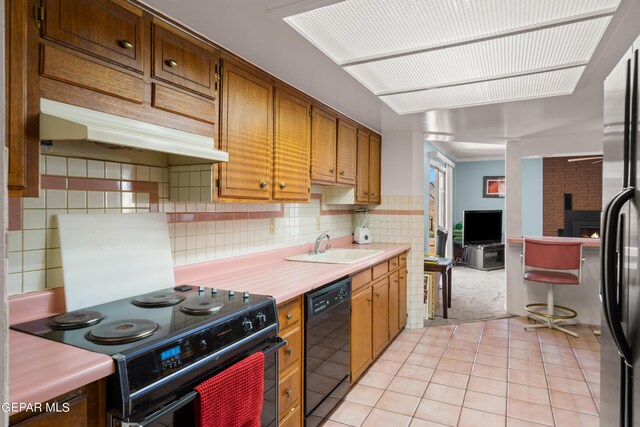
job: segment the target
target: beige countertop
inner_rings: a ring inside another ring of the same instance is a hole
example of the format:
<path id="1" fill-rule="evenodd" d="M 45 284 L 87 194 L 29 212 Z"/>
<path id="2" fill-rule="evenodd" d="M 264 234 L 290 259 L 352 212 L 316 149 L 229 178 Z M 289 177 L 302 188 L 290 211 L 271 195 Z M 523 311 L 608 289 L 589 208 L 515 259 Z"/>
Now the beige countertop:
<path id="1" fill-rule="evenodd" d="M 350 243 L 350 237 L 332 241 L 334 247 L 384 250 L 381 254 L 350 265 L 313 263 L 288 261 L 283 258 L 308 251 L 308 245 L 295 247 L 176 267 L 175 272 L 176 284 L 200 285 L 270 295 L 280 303 L 337 279 L 357 272 L 410 249 L 409 244 L 385 244 L 355 245 Z M 10 401 L 29 403 L 43 402 L 74 389 L 112 374 L 114 370 L 112 359 L 108 356 L 15 331 L 10 331 L 9 344 L 10 359 L 9 370 Z M 10 324 L 18 323 L 59 313 L 64 311 L 64 295 L 61 289 L 29 293 L 9 297 Z"/>

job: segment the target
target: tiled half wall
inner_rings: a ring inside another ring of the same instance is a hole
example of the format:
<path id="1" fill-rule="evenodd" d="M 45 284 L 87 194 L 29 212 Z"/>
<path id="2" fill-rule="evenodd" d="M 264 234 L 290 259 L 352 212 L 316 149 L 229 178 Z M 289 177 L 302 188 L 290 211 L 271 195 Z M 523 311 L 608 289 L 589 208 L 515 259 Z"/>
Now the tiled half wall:
<path id="1" fill-rule="evenodd" d="M 321 189 L 313 187 L 311 203 L 289 204 L 212 203 L 169 202 L 169 169 L 165 168 L 47 155 L 43 155 L 41 163 L 42 184 L 40 198 L 9 199 L 9 293 L 14 294 L 62 286 L 62 277 L 59 244 L 55 215 L 62 213 L 76 214 L 122 212 L 167 212 L 174 264 L 179 265 L 308 243 L 313 241 L 321 231 L 329 230 L 332 237 L 348 236 L 353 231 L 353 206 L 321 206 Z"/>
<path id="2" fill-rule="evenodd" d="M 322 231 L 329 231 L 332 237 L 348 236 L 352 233 L 355 222 L 352 205 L 328 205 L 322 202 L 322 188 L 313 186 L 310 203 L 279 204 L 180 202 L 169 202 L 169 169 L 124 163 L 109 162 L 43 154 L 41 161 L 42 186 L 39 198 L 9 199 L 9 294 L 16 294 L 63 286 L 56 215 L 62 213 L 80 214 L 95 213 L 166 212 L 174 264 L 180 265 L 303 244 L 312 242 Z M 419 196 L 383 196 L 382 204 L 370 211 L 369 222 L 375 241 L 389 243 L 411 243 L 412 249 L 408 264 L 409 327 L 422 327 L 422 312 L 423 197 Z"/>

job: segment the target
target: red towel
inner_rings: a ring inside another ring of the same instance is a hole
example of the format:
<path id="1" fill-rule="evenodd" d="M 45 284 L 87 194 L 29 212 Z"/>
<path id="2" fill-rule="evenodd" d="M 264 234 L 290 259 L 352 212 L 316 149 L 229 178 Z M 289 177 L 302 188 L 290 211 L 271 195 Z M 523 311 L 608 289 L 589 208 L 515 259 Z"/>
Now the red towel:
<path id="1" fill-rule="evenodd" d="M 202 427 L 260 427 L 261 423 L 260 418 L 263 404 L 264 382 L 264 356 L 263 352 L 257 352 L 230 367 L 194 388 L 200 394 L 195 403 L 195 412 L 196 418 Z"/>

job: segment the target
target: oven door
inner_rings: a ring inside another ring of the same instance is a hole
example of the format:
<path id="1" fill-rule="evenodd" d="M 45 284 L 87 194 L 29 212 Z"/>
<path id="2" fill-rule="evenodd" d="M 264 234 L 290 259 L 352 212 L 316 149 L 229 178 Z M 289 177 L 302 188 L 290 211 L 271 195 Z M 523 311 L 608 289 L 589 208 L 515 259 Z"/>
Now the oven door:
<path id="1" fill-rule="evenodd" d="M 130 422 L 113 418 L 109 424 L 114 427 L 192 427 L 196 425 L 194 406 L 194 401 L 199 393 L 195 391 L 191 391 L 180 398 L 168 404 L 159 410 L 146 416 L 142 422 Z M 286 345 L 286 341 L 278 337 L 274 340 L 265 342 L 246 354 L 248 356 L 258 351 L 262 351 L 265 357 L 264 366 L 264 396 L 261 417 L 261 426 L 266 427 L 277 427 L 278 395 L 277 391 L 278 385 L 277 377 L 278 373 L 278 349 Z M 228 365 L 216 367 L 211 376 L 213 376 L 230 366 Z"/>

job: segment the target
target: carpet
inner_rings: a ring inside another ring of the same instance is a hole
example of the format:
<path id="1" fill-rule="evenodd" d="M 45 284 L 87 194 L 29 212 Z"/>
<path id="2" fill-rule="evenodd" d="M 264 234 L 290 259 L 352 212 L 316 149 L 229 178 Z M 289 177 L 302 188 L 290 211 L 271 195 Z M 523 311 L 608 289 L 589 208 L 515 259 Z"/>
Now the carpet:
<path id="1" fill-rule="evenodd" d="M 482 320 L 509 317 L 505 309 L 505 289 L 506 275 L 504 269 L 489 271 L 483 271 L 461 266 L 455 266 L 452 272 L 452 304 L 448 311 L 448 319 L 442 319 L 442 290 L 439 289 L 439 295 L 440 306 L 436 311 L 435 320 L 424 320 L 424 326 L 432 326 L 461 323 Z"/>

